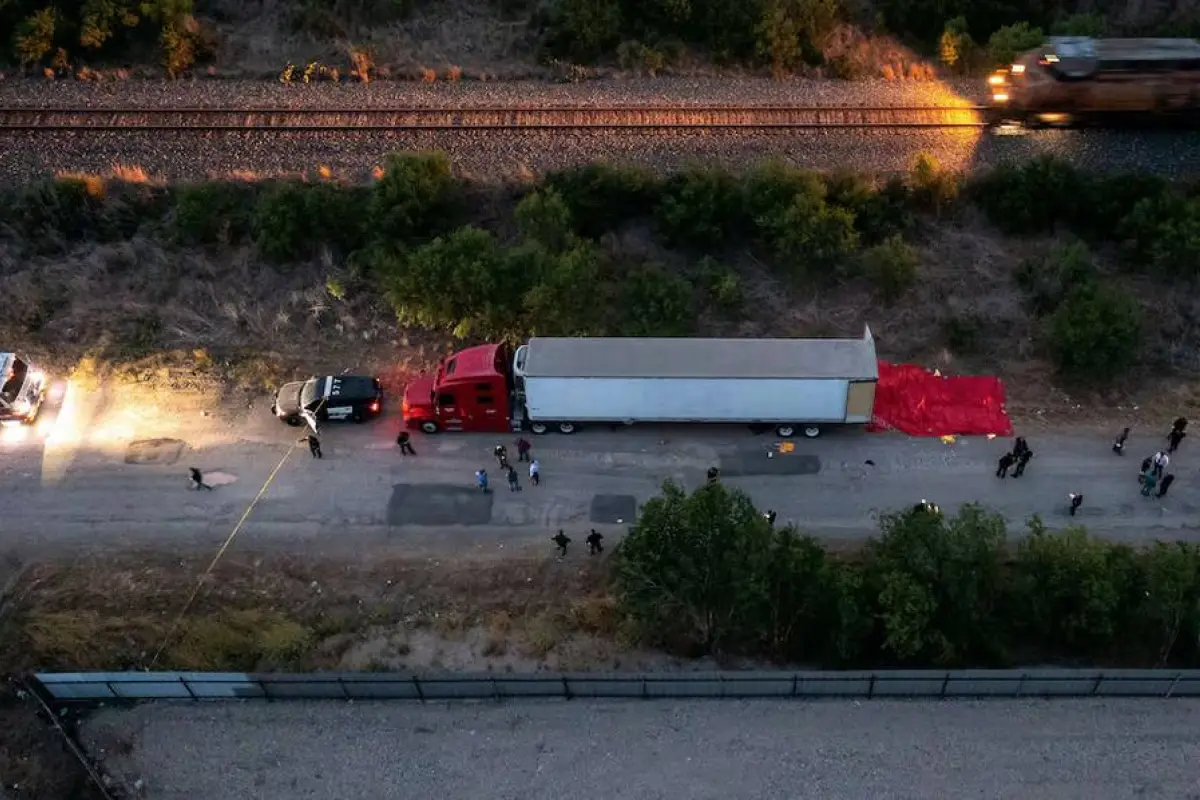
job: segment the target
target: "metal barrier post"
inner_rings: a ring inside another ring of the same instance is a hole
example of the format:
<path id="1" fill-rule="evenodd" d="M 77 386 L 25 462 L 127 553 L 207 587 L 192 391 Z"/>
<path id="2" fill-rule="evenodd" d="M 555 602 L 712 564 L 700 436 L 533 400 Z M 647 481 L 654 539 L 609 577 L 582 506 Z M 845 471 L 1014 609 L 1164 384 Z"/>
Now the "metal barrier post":
<path id="1" fill-rule="evenodd" d="M 1171 697 L 1176 686 L 1182 676 L 1181 673 L 1176 673 L 1174 678 L 1165 695 L 1166 699 Z"/>
<path id="2" fill-rule="evenodd" d="M 564 695 L 564 699 L 569 700 L 575 699 L 571 691 L 567 677 L 564 675 L 560 677 L 563 688 Z"/>
<path id="3" fill-rule="evenodd" d="M 791 693 L 791 697 L 796 698 L 798 691 L 798 674 L 793 672 L 792 686 Z"/>
<path id="4" fill-rule="evenodd" d="M 876 674 L 872 672 L 870 679 L 868 691 L 867 699 L 873 699 L 875 690 L 876 678 Z"/>
<path id="5" fill-rule="evenodd" d="M 346 700 L 350 700 L 352 699 L 349 694 L 344 682 L 340 675 L 338 675 L 336 680 L 343 693 L 343 695 Z"/>
<path id="6" fill-rule="evenodd" d="M 419 700 L 423 703 L 425 702 L 425 698 L 419 679 L 416 675 L 412 675 L 412 681 L 416 691 L 418 695 Z"/>
<path id="7" fill-rule="evenodd" d="M 186 679 L 183 675 L 179 675 L 179 681 L 180 683 L 193 701 L 197 701 L 199 699 L 190 687 Z"/>
<path id="8" fill-rule="evenodd" d="M 1101 684 L 1104 679 L 1104 673 L 1100 673 L 1097 677 L 1091 691 L 1091 695 L 1095 696 Z"/>
<path id="9" fill-rule="evenodd" d="M 946 696 L 946 692 L 950 678 L 950 672 L 947 672 L 944 677 L 941 688 L 940 696 L 944 699 Z"/>

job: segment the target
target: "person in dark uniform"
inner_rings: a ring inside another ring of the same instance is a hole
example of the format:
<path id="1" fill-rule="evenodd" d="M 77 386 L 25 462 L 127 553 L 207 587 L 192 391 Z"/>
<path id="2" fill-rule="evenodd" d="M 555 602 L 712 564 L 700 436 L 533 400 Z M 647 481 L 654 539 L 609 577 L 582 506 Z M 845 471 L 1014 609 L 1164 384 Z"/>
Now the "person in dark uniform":
<path id="1" fill-rule="evenodd" d="M 603 535 L 598 532 L 593 528 L 588 536 L 585 540 L 589 548 L 589 555 L 596 555 L 601 553 L 603 549 L 602 543 Z"/>
<path id="2" fill-rule="evenodd" d="M 1005 478 L 1009 469 L 1011 468 L 1016 460 L 1012 453 L 1005 453 L 999 460 L 996 476 L 1000 478 Z"/>
<path id="3" fill-rule="evenodd" d="M 415 452 L 410 443 L 410 434 L 406 431 L 401 431 L 398 436 L 396 441 L 402 455 L 402 456 L 413 455 L 415 456 Z"/>
<path id="4" fill-rule="evenodd" d="M 504 445 L 498 444 L 493 451 L 493 455 L 497 460 L 501 469 L 504 470 L 508 468 L 507 451 Z"/>
<path id="5" fill-rule="evenodd" d="M 709 484 L 716 483 L 719 477 L 719 469 L 715 466 L 709 468 L 707 472 L 707 481 Z"/>
<path id="6" fill-rule="evenodd" d="M 558 549 L 560 557 L 565 557 L 567 554 L 567 545 L 570 543 L 571 539 L 565 535 L 563 530 L 561 528 L 554 537 L 550 540 L 554 542 Z"/>
<path id="7" fill-rule="evenodd" d="M 1166 495 L 1170 486 L 1176 477 L 1172 474 L 1168 474 L 1163 477 L 1158 489 L 1157 498 L 1161 498 Z"/>
<path id="8" fill-rule="evenodd" d="M 1183 439 L 1187 434 L 1183 430 L 1173 429 L 1168 435 L 1168 453 L 1174 453 L 1178 448 Z"/>
<path id="9" fill-rule="evenodd" d="M 769 525 L 773 527 L 775 523 L 777 516 L 776 512 L 773 510 L 769 510 L 763 514 Z"/>
<path id="10" fill-rule="evenodd" d="M 1012 453 L 1015 459 L 1019 461 L 1022 454 L 1029 451 L 1029 448 L 1024 437 L 1016 437 Z"/>
<path id="11" fill-rule="evenodd" d="M 1070 501 L 1069 512 L 1070 516 L 1075 516 L 1083 501 L 1083 494 L 1071 493 L 1068 496 Z"/>
<path id="12" fill-rule="evenodd" d="M 213 487 L 203 482 L 203 475 L 200 469 L 194 467 L 189 468 L 190 478 L 195 489 L 205 489 L 209 491 L 213 491 Z"/>
<path id="13" fill-rule="evenodd" d="M 1123 455 L 1124 446 L 1131 430 L 1129 427 L 1125 427 L 1114 441 L 1112 449 L 1115 454 Z"/>
<path id="14" fill-rule="evenodd" d="M 310 433 L 305 438 L 311 454 L 313 458 L 318 459 L 323 458 L 320 441 L 318 437 L 314 434 Z"/>
<path id="15" fill-rule="evenodd" d="M 516 440 L 515 445 L 517 450 L 519 462 L 523 461 L 528 462 L 530 459 L 531 444 L 521 436 Z"/>
<path id="16" fill-rule="evenodd" d="M 1030 459 L 1033 457 L 1033 452 L 1026 447 L 1017 457 L 1016 463 L 1016 467 L 1011 477 L 1018 478 L 1022 476 Z"/>

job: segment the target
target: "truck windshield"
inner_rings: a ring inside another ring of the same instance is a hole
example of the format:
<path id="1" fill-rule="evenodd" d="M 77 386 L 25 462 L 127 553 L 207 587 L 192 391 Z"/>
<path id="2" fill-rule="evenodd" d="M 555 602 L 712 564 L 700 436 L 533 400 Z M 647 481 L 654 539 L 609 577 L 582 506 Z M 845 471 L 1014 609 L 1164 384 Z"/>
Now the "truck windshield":
<path id="1" fill-rule="evenodd" d="M 8 404 L 15 401 L 29 371 L 28 365 L 22 359 L 14 357 L 7 376 L 0 390 L 0 395 Z"/>
<path id="2" fill-rule="evenodd" d="M 308 408 L 319 400 L 319 389 L 324 379 L 314 378 L 306 382 L 302 388 L 300 396 L 300 402 L 301 408 Z"/>

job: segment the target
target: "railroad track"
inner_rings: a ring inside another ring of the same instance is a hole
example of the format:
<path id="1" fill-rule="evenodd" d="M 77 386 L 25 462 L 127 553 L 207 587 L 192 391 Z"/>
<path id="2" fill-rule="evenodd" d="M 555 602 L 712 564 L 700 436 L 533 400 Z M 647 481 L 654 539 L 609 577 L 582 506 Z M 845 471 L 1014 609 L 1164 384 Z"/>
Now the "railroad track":
<path id="1" fill-rule="evenodd" d="M 0 131 L 354 131 L 552 129 L 696 129 L 979 128 L 985 126 L 980 107 L 723 106 L 628 106 L 620 107 L 538 107 L 288 109 L 164 108 L 0 108 Z"/>

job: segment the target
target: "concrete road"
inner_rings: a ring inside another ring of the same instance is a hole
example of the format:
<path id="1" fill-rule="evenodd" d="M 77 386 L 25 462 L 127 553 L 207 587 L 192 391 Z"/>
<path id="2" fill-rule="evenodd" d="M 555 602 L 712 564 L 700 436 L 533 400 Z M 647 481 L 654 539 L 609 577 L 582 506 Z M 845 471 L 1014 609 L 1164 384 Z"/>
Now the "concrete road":
<path id="1" fill-rule="evenodd" d="M 700 800 L 704 798 L 861 800 L 990 798 L 1107 800 L 1119 798 L 1193 798 L 1200 795 L 1200 727 L 1195 724 L 1200 704 L 1192 700 L 1135 699 L 1095 701 L 890 702 L 585 701 L 438 706 L 356 703 L 275 703 L 164 705 L 98 712 L 82 726 L 81 740 L 107 771 L 129 785 L 140 779 L 147 800 L 245 800 L 482 798 L 636 800 Z"/>
<path id="2" fill-rule="evenodd" d="M 1005 513 L 1017 533 L 1035 512 L 1053 527 L 1068 525 L 1066 493 L 1082 492 L 1086 497 L 1077 521 L 1108 537 L 1136 542 L 1159 538 L 1198 539 L 1197 444 L 1187 440 L 1169 468 L 1178 478 L 1163 501 L 1141 498 L 1135 478 L 1139 461 L 1160 446 L 1156 436 L 1135 434 L 1124 459 L 1111 454 L 1108 440 L 1094 434 L 1039 436 L 1029 442 L 1036 454 L 1024 478 L 1001 480 L 994 476 L 996 458 L 1011 444 L 1008 440 L 960 439 L 954 443 L 835 429 L 817 440 L 798 440 L 793 454 L 776 454 L 773 434 L 755 435 L 743 427 L 638 427 L 530 437 L 542 467 L 543 485 L 532 487 L 523 469 L 521 492 L 509 492 L 489 452 L 502 438 L 512 451 L 512 436 L 448 434 L 413 437 L 418 456 L 402 459 L 394 443 L 398 421 L 390 417 L 364 424 L 329 424 L 323 431 L 325 458 L 315 461 L 297 440 L 303 432 L 278 423 L 262 402 L 231 417 L 122 406 L 82 392 L 63 409 L 50 408 L 34 431 L 0 431 L 0 553 L 89 546 L 149 545 L 179 547 L 220 543 L 258 497 L 238 541 L 294 547 L 340 543 L 351 547 L 387 543 L 414 550 L 512 547 L 544 540 L 560 527 L 579 535 L 592 526 L 617 534 L 667 478 L 698 487 L 710 465 L 719 464 L 727 484 L 746 490 L 761 508 L 774 508 L 781 519 L 833 540 L 859 540 L 875 533 L 877 514 L 928 498 L 952 512 L 960 503 L 978 501 Z M 218 485 L 213 492 L 189 491 L 186 467 L 199 466 Z M 494 491 L 485 495 L 474 488 L 474 471 L 488 467 Z"/>

